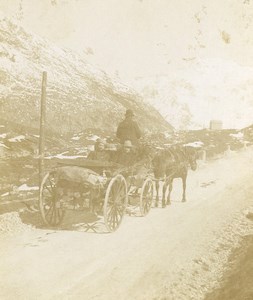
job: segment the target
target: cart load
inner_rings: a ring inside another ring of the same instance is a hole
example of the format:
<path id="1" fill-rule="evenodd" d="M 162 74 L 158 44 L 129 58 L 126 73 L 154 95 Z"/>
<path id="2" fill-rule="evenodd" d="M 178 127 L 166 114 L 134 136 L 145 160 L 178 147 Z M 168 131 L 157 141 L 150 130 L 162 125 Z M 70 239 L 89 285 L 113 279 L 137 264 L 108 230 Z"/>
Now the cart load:
<path id="1" fill-rule="evenodd" d="M 104 224 L 109 232 L 115 231 L 120 225 L 127 208 L 133 202 L 132 199 L 137 199 L 137 205 L 141 216 L 147 215 L 152 205 L 154 188 L 152 178 L 148 170 L 140 173 L 143 168 L 141 163 L 128 167 L 112 162 L 89 160 L 74 161 L 69 159 L 57 161 L 58 165 L 55 169 L 47 173 L 44 177 L 41 184 L 40 189 L 39 205 L 42 218 L 45 224 L 52 226 L 56 226 L 61 223 L 67 210 L 70 209 L 76 209 L 80 210 L 87 209 L 92 212 L 99 214 L 104 218 Z"/>

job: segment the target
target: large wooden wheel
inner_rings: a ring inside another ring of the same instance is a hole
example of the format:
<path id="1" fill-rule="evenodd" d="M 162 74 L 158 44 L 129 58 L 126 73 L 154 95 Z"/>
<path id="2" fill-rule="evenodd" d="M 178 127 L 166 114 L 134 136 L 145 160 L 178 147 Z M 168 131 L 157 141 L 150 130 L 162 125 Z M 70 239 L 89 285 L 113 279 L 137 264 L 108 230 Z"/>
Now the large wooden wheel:
<path id="1" fill-rule="evenodd" d="M 47 173 L 43 179 L 40 187 L 39 204 L 40 212 L 43 220 L 46 225 L 55 226 L 59 225 L 62 222 L 65 212 L 60 206 L 60 202 L 58 201 L 57 200 L 57 191 L 56 186 L 55 171 L 54 171 Z"/>
<path id="2" fill-rule="evenodd" d="M 104 215 L 104 219 L 105 225 L 108 231 L 112 232 L 114 231 L 119 227 L 121 223 L 126 209 L 128 197 L 127 192 L 127 184 L 125 178 L 121 175 L 119 174 L 114 177 L 110 181 L 106 191 L 103 210 Z"/>
<path id="3" fill-rule="evenodd" d="M 141 189 L 140 198 L 140 211 L 142 216 L 144 216 L 148 214 L 151 208 L 153 199 L 154 191 L 153 181 L 149 178 L 147 178 L 144 182 Z"/>

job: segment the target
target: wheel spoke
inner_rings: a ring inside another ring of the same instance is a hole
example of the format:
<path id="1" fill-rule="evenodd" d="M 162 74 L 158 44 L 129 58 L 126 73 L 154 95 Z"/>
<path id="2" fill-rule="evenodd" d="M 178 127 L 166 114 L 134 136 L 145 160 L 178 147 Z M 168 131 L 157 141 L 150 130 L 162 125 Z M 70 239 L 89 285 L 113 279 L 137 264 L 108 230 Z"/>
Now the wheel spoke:
<path id="1" fill-rule="evenodd" d="M 119 209 L 118 212 L 119 217 L 120 215 L 120 221 L 122 218 L 124 213 L 124 209 Z"/>
<path id="2" fill-rule="evenodd" d="M 115 208 L 114 208 L 110 216 L 110 221 L 109 221 L 111 229 L 114 229 L 115 228 L 116 218 L 116 212 Z"/>
<path id="3" fill-rule="evenodd" d="M 45 224 L 54 226 L 60 224 L 64 216 L 64 211 L 62 208 L 58 208 L 57 205 L 57 196 L 55 175 L 55 171 L 49 173 L 45 175 L 44 179 L 43 179 L 40 191 L 40 199 L 39 197 L 40 205 L 40 209 L 42 218 Z"/>
<path id="4" fill-rule="evenodd" d="M 54 210 L 53 221 L 53 225 L 56 225 L 57 217 L 57 210 L 55 206 Z"/>
<path id="5" fill-rule="evenodd" d="M 114 184 L 112 187 L 112 196 L 114 199 L 118 197 L 116 196 L 118 196 L 120 192 L 121 186 L 120 184 Z"/>
<path id="6" fill-rule="evenodd" d="M 114 208 L 114 206 L 112 206 L 107 210 L 107 214 L 109 218 L 112 214 L 112 212 Z"/>
<path id="7" fill-rule="evenodd" d="M 113 184 L 111 187 L 110 194 L 111 198 L 115 198 L 114 197 L 116 194 L 115 188 L 116 190 L 116 188 Z"/>
<path id="8" fill-rule="evenodd" d="M 54 177 L 53 179 L 52 175 L 50 179 L 50 175 L 48 179 L 48 180 L 52 189 L 56 188 L 55 187 L 55 186 Z"/>
<path id="9" fill-rule="evenodd" d="M 111 205 L 109 206 L 113 205 L 114 201 L 113 202 L 113 197 L 112 196 L 108 198 L 108 205 Z"/>
<path id="10" fill-rule="evenodd" d="M 45 186 L 44 192 L 46 188 L 46 191 L 47 189 L 49 193 L 52 194 L 53 194 L 53 191 L 50 185 L 50 188 L 49 186 Z"/>
<path id="11" fill-rule="evenodd" d="M 126 187 L 126 183 L 124 177 L 121 175 L 117 175 L 111 180 L 107 188 L 106 195 L 105 194 L 104 212 L 105 224 L 108 230 L 112 231 L 116 230 L 119 226 L 122 220 L 125 210 L 125 200 L 127 196 Z"/>
<path id="12" fill-rule="evenodd" d="M 151 184 L 148 184 L 147 190 L 147 194 L 151 192 L 152 187 Z"/>
<path id="13" fill-rule="evenodd" d="M 115 222 L 118 226 L 120 220 L 119 215 L 118 209 L 116 207 L 115 214 Z"/>
<path id="14" fill-rule="evenodd" d="M 113 195 L 117 196 L 120 192 L 120 191 L 122 188 L 122 182 L 118 180 L 118 181 L 115 182 L 115 187 L 114 188 L 115 194 Z"/>
<path id="15" fill-rule="evenodd" d="M 125 205 L 117 205 L 117 209 L 120 213 L 121 214 L 123 215 L 125 209 Z"/>
<path id="16" fill-rule="evenodd" d="M 146 200 L 144 204 L 144 209 L 146 212 L 149 211 L 150 207 L 151 207 L 152 201 L 150 197 L 148 197 L 144 200 Z"/>
<path id="17" fill-rule="evenodd" d="M 124 192 L 125 188 L 124 183 L 123 185 L 121 181 L 120 184 L 118 188 L 118 194 L 122 194 L 120 193 Z"/>
<path id="18" fill-rule="evenodd" d="M 140 204 L 140 209 L 143 216 L 147 214 L 149 211 L 151 207 L 153 198 L 153 184 L 151 180 L 149 179 L 147 179 L 144 183 L 143 185 L 141 197 Z"/>
<path id="19" fill-rule="evenodd" d="M 108 222 L 111 227 L 113 226 L 114 222 L 114 218 L 115 216 L 114 211 L 111 211 L 110 215 L 108 215 Z"/>
<path id="20" fill-rule="evenodd" d="M 53 217 L 54 219 L 55 211 L 55 206 L 53 206 L 52 214 L 50 218 L 49 223 L 52 223 Z"/>
<path id="21" fill-rule="evenodd" d="M 117 225 L 120 223 L 121 218 L 120 217 L 120 213 L 119 215 L 116 211 L 115 217 Z"/>
<path id="22" fill-rule="evenodd" d="M 124 201 L 126 196 L 124 195 L 117 195 L 119 196 L 115 199 L 115 203 L 118 205 L 124 204 Z"/>
<path id="23" fill-rule="evenodd" d="M 51 205 L 49 209 L 47 211 L 45 215 L 46 217 L 52 209 L 53 207 L 53 205 Z"/>
<path id="24" fill-rule="evenodd" d="M 50 223 L 53 215 L 54 209 L 53 211 L 53 206 L 51 206 L 50 210 L 50 214 L 48 211 L 47 217 L 46 215 L 48 222 L 49 223 Z"/>
<path id="25" fill-rule="evenodd" d="M 59 223 L 61 219 L 62 214 L 63 216 L 63 211 L 61 209 L 57 209 L 58 222 L 56 223 Z"/>
<path id="26" fill-rule="evenodd" d="M 112 224 L 114 230 L 115 227 L 115 223 L 116 217 L 114 212 L 113 217 L 113 226 Z"/>

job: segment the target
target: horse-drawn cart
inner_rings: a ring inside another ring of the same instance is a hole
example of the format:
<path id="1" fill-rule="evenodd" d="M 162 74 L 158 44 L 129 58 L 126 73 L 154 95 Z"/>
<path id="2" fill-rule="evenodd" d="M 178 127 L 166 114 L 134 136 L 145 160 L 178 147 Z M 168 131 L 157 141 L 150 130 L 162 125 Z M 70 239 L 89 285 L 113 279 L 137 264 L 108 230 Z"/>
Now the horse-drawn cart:
<path id="1" fill-rule="evenodd" d="M 59 160 L 57 166 L 46 174 L 43 179 L 40 188 L 39 206 L 42 218 L 46 225 L 57 226 L 63 221 L 66 211 L 70 209 L 87 210 L 97 214 L 104 218 L 104 223 L 108 232 L 113 232 L 119 227 L 121 223 L 127 208 L 131 204 L 130 198 L 138 198 L 138 205 L 141 216 L 145 216 L 149 212 L 152 205 L 154 188 L 152 179 L 148 172 L 139 174 L 134 168 L 126 168 L 114 163 L 84 159 L 76 163 L 72 160 Z"/>

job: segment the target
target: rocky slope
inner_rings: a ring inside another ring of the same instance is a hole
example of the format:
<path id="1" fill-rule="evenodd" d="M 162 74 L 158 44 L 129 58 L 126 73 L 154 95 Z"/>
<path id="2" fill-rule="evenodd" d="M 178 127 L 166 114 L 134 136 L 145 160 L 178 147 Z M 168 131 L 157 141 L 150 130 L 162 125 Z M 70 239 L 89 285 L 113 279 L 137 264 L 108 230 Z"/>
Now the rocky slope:
<path id="1" fill-rule="evenodd" d="M 117 124 L 122 118 L 126 108 L 131 108 L 136 112 L 138 120 L 147 131 L 166 131 L 172 128 L 152 106 L 145 103 L 142 97 L 134 91 L 111 78 L 104 72 L 95 68 L 87 63 L 82 57 L 67 49 L 58 48 L 41 38 L 28 33 L 22 28 L 11 21 L 1 17 L 0 22 L 0 67 L 0 90 L 1 94 L 0 103 L 0 118 L 10 120 L 29 127 L 37 128 L 39 124 L 39 108 L 40 104 L 42 71 L 48 71 L 47 98 L 47 120 L 48 128 L 61 133 L 72 132 L 78 132 L 87 128 L 103 128 L 115 130 Z"/>

